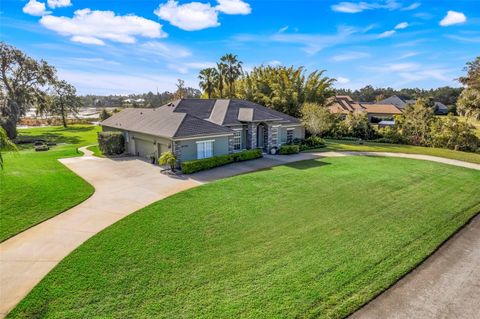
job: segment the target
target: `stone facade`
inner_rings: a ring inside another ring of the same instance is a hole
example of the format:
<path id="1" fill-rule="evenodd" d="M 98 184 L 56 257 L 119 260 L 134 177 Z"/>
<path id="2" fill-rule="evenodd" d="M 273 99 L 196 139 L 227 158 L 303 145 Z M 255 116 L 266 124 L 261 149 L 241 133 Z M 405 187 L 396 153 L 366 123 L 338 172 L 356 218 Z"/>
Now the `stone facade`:
<path id="1" fill-rule="evenodd" d="M 257 124 L 255 123 L 249 123 L 247 126 L 247 145 L 246 143 L 247 149 L 253 149 L 257 148 Z"/>

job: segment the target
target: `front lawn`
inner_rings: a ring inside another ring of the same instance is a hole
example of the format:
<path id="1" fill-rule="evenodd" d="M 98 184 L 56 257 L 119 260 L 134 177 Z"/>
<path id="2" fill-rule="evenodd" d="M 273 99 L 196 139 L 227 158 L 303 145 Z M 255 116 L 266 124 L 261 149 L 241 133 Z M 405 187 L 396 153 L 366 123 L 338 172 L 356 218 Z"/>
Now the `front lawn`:
<path id="1" fill-rule="evenodd" d="M 66 129 L 62 127 L 44 127 L 19 130 L 19 139 L 27 140 L 36 139 L 42 139 L 57 142 L 58 146 L 52 146 L 50 150 L 45 152 L 34 152 L 32 144 L 20 144 L 20 152 L 4 153 L 5 167 L 0 173 L 0 182 L 1 186 L 0 197 L 0 242 L 10 237 L 81 202 L 90 196 L 94 191 L 93 187 L 58 161 L 59 158 L 78 156 L 82 155 L 77 151 L 78 147 L 95 143 L 99 128 L 91 125 L 76 125 Z"/>
<path id="2" fill-rule="evenodd" d="M 413 154 L 422 154 L 458 160 L 480 164 L 480 153 L 476 153 L 456 151 L 448 149 L 424 147 L 408 145 L 397 144 L 377 143 L 364 141 L 364 144 L 360 145 L 357 141 L 347 140 L 326 139 L 326 148 L 323 148 L 314 150 L 310 150 L 307 152 L 322 151 L 357 151 L 380 152 L 406 153 Z"/>
<path id="3" fill-rule="evenodd" d="M 155 203 L 131 215 L 93 237 L 59 264 L 10 314 L 9 318 L 290 318 L 298 317 L 343 318 L 392 284 L 430 254 L 446 239 L 480 210 L 480 172 L 432 162 L 395 158 L 360 157 L 352 156 L 300 162 L 218 181 L 180 193 Z"/>

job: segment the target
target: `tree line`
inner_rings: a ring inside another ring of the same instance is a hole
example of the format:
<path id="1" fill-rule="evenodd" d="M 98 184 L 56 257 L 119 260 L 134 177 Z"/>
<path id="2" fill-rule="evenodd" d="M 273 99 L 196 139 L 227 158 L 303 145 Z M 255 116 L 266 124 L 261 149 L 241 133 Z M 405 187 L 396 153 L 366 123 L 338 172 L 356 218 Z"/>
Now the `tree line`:
<path id="1" fill-rule="evenodd" d="M 371 84 L 357 90 L 345 89 L 336 89 L 336 95 L 349 95 L 354 101 L 371 102 L 377 102 L 389 97 L 395 95 L 404 100 L 415 100 L 419 98 L 432 98 L 435 102 L 440 102 L 448 106 L 455 106 L 458 98 L 464 88 L 455 88 L 447 86 L 428 90 L 417 88 L 405 88 L 398 90 L 389 87 L 385 88 L 374 88 Z"/>
<path id="2" fill-rule="evenodd" d="M 185 98 L 201 98 L 201 91 L 195 88 L 185 86 L 184 82 L 179 78 L 176 85 L 176 90 L 172 92 L 171 91 L 155 92 L 157 93 L 150 92 L 138 94 L 118 95 L 92 95 L 92 94 L 81 96 L 80 97 L 85 107 L 99 107 L 103 108 L 108 107 L 119 107 L 123 106 L 140 107 L 152 108 L 161 106 L 170 102 L 180 97 Z M 125 100 L 132 100 L 135 102 L 126 103 Z M 136 100 L 144 100 L 140 103 L 134 101 Z"/>
<path id="3" fill-rule="evenodd" d="M 325 76 L 325 70 L 316 70 L 308 73 L 303 67 L 269 66 L 256 66 L 249 72 L 244 72 L 242 64 L 237 55 L 227 54 L 222 56 L 216 66 L 204 69 L 199 72 L 199 85 L 203 92 L 202 98 L 235 98 L 244 99 L 258 103 L 293 116 L 300 116 L 302 105 L 306 103 L 315 103 L 325 106 L 333 95 L 347 95 L 352 97 L 354 101 L 375 102 L 396 95 L 405 100 L 415 100 L 421 98 L 425 98 L 442 103 L 450 107 L 450 112 L 457 114 L 456 106 L 458 101 L 459 114 L 469 114 L 467 110 L 471 110 L 473 105 L 477 105 L 480 97 L 476 88 L 477 82 L 472 83 L 463 76 L 458 80 L 469 89 L 455 88 L 447 86 L 434 89 L 405 88 L 398 90 L 389 87 L 385 88 L 375 88 L 369 85 L 357 90 L 343 89 L 335 89 L 333 86 L 335 79 Z M 473 73 L 478 72 L 480 63 L 478 58 L 473 62 L 468 63 L 468 72 Z M 467 109 L 463 105 L 468 105 Z"/>

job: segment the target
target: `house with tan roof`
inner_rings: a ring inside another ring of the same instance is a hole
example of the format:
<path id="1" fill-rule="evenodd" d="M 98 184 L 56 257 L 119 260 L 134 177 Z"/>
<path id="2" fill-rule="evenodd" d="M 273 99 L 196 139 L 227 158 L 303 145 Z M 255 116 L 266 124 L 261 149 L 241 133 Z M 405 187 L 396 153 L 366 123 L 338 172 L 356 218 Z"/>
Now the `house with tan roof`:
<path id="1" fill-rule="evenodd" d="M 402 111 L 394 105 L 389 103 L 378 103 L 358 102 L 354 101 L 350 96 L 335 96 L 329 105 L 329 109 L 331 113 L 338 114 L 345 114 L 359 112 L 365 112 L 368 117 L 370 122 L 377 123 L 383 120 L 392 119 L 396 115 L 402 114 Z"/>
<path id="2" fill-rule="evenodd" d="M 305 129 L 299 119 L 252 102 L 234 99 L 180 99 L 157 108 L 127 108 L 100 123 L 104 131 L 119 131 L 123 133 L 126 143 L 126 149 L 129 154 L 147 158 L 151 156 L 158 158 L 163 152 L 170 151 L 181 161 L 200 159 L 237 152 L 248 149 L 260 148 L 265 152 L 269 152 L 283 144 L 290 143 L 295 139 L 303 139 L 305 135 Z"/>

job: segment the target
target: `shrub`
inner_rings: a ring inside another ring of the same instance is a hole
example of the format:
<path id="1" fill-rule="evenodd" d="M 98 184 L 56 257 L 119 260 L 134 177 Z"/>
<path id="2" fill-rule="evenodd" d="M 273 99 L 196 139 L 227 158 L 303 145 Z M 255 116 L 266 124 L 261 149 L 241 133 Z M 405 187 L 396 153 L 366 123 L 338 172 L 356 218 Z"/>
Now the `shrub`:
<path id="1" fill-rule="evenodd" d="M 285 144 L 281 146 L 279 152 L 282 155 L 286 155 L 299 153 L 300 149 L 299 145 L 285 145 Z"/>
<path id="2" fill-rule="evenodd" d="M 172 171 L 175 171 L 176 158 L 175 155 L 171 152 L 169 151 L 162 153 L 159 159 L 159 164 L 162 165 L 169 165 Z"/>
<path id="3" fill-rule="evenodd" d="M 98 135 L 98 141 L 99 147 L 103 154 L 108 155 L 115 155 L 122 154 L 125 150 L 125 142 L 123 134 L 120 132 L 100 132 Z"/>
<path id="4" fill-rule="evenodd" d="M 110 116 L 111 118 L 111 114 L 104 108 L 100 113 L 99 118 L 102 122 L 103 121 L 109 118 Z"/>
<path id="5" fill-rule="evenodd" d="M 181 167 L 182 173 L 187 174 L 191 174 L 200 171 L 210 169 L 216 167 L 225 165 L 230 163 L 242 161 L 254 159 L 262 157 L 262 153 L 261 149 L 254 149 L 250 150 L 246 150 L 241 152 L 231 154 L 227 154 L 199 160 L 185 161 L 181 163 Z"/>
<path id="6" fill-rule="evenodd" d="M 254 159 L 262 157 L 262 150 L 260 149 L 250 149 L 252 150 L 247 150 L 237 153 L 231 154 L 233 157 L 235 162 L 240 161 L 242 161 Z"/>

